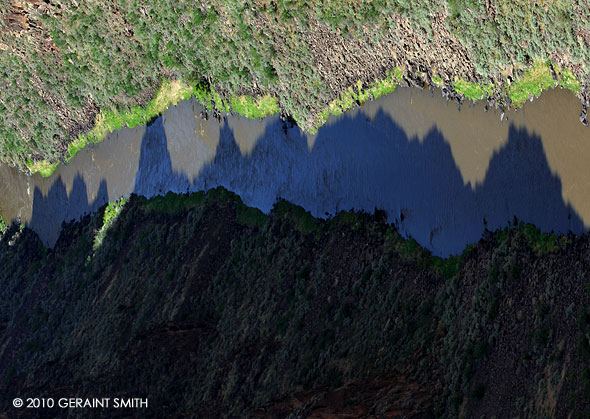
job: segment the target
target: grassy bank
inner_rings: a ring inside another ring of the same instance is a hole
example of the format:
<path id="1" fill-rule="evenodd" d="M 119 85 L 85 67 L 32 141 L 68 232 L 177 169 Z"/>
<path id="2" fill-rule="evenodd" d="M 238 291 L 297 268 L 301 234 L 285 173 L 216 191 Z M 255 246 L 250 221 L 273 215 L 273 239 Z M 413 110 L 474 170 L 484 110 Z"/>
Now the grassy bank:
<path id="1" fill-rule="evenodd" d="M 508 96 L 513 104 L 518 107 L 523 105 L 525 101 L 529 100 L 530 98 L 539 96 L 543 90 L 554 87 L 554 81 L 549 66 L 549 62 L 536 62 L 533 67 L 526 72 L 522 78 L 511 84 L 508 88 Z"/>
<path id="2" fill-rule="evenodd" d="M 232 112 L 252 119 L 265 117 L 280 112 L 277 98 L 269 95 L 256 98 L 247 95 L 233 96 L 226 99 L 214 89 L 200 85 L 190 86 L 178 80 L 174 81 L 165 80 L 157 91 L 155 98 L 144 107 L 136 106 L 127 111 L 110 111 L 102 112 L 97 116 L 94 128 L 87 133 L 79 136 L 69 144 L 65 161 L 69 162 L 78 152 L 90 144 L 96 144 L 103 140 L 108 134 L 126 127 L 132 128 L 139 125 L 145 125 L 155 118 L 163 114 L 170 106 L 175 105 L 180 101 L 195 98 L 210 111 Z M 570 90 L 575 94 L 580 93 L 581 84 L 569 70 L 562 70 L 555 66 L 556 80 L 552 77 L 549 62 L 539 61 L 519 79 L 507 86 L 469 82 L 459 77 L 451 86 L 458 93 L 473 101 L 484 100 L 496 94 L 510 99 L 512 106 L 519 108 L 531 97 L 537 97 L 545 90 L 557 86 Z M 354 87 L 350 86 L 318 113 L 308 131 L 313 134 L 325 123 L 331 115 L 341 115 L 346 111 L 362 105 L 368 100 L 375 100 L 383 96 L 394 92 L 403 78 L 404 72 L 403 68 L 395 67 L 392 71 L 388 71 L 385 77 L 365 86 L 359 79 Z M 60 164 L 43 160 L 35 162 L 29 159 L 26 164 L 31 173 L 38 173 L 44 177 L 50 177 Z M 443 87 L 442 79 L 436 74 L 431 78 L 435 86 Z"/>
<path id="3" fill-rule="evenodd" d="M 80 135 L 69 143 L 67 149 L 66 162 L 70 161 L 81 150 L 90 144 L 96 144 L 103 140 L 108 134 L 126 127 L 132 128 L 141 125 L 145 125 L 156 117 L 164 113 L 170 106 L 175 105 L 180 101 L 190 99 L 195 93 L 195 89 L 179 81 L 173 81 L 165 80 L 158 90 L 154 98 L 145 107 L 134 106 L 129 109 L 120 111 L 116 110 L 103 111 L 96 116 L 94 127 L 88 132 Z M 57 168 L 60 162 L 52 162 L 44 160 L 34 162 L 29 158 L 26 165 L 31 173 L 39 172 L 42 177 L 49 177 Z"/>
<path id="4" fill-rule="evenodd" d="M 212 88 L 208 88 L 201 85 L 190 86 L 178 80 L 174 81 L 165 80 L 157 91 L 155 98 L 144 107 L 136 106 L 127 111 L 111 111 L 101 112 L 96 118 L 94 128 L 87 133 L 80 135 L 68 145 L 68 151 L 65 161 L 69 162 L 81 150 L 91 144 L 96 144 L 102 141 L 108 134 L 126 127 L 132 128 L 141 125 L 145 125 L 155 118 L 163 114 L 170 106 L 175 105 L 180 101 L 195 98 L 209 111 L 233 112 L 251 119 L 266 117 L 281 112 L 277 102 L 277 98 L 267 95 L 257 98 L 246 95 L 234 96 L 225 99 Z M 356 85 L 356 91 L 351 87 L 340 94 L 339 98 L 331 102 L 318 116 L 315 125 L 310 131 L 314 132 L 325 123 L 330 115 L 340 115 L 344 112 L 364 103 L 370 99 L 377 99 L 382 96 L 394 92 L 402 78 L 403 73 L 401 68 L 396 68 L 392 71 L 388 72 L 386 77 L 375 82 L 364 88 L 360 79 Z M 34 162 L 29 159 L 26 164 L 31 173 L 38 173 L 43 177 L 50 177 L 59 166 L 59 162 L 54 163 L 44 160 Z"/>
<path id="5" fill-rule="evenodd" d="M 590 11 L 579 2 L 535 2 L 496 0 L 485 2 L 422 0 L 411 3 L 399 0 L 326 1 L 237 3 L 232 0 L 214 0 L 206 4 L 180 7 L 170 0 L 108 1 L 81 5 L 74 1 L 26 3 L 23 7 L 7 0 L 0 0 L 0 137 L 0 161 L 48 175 L 59 161 L 69 160 L 82 146 L 97 141 L 113 128 L 147 122 L 164 109 L 151 101 L 162 80 L 184 80 L 188 86 L 161 87 L 159 94 L 170 93 L 167 104 L 190 94 L 215 104 L 218 110 L 233 110 L 249 117 L 260 117 L 279 110 L 292 118 L 306 131 L 314 131 L 331 114 L 338 114 L 368 94 L 374 96 L 391 90 L 392 86 L 372 86 L 400 68 L 410 77 L 431 72 L 435 73 L 434 83 L 453 88 L 471 99 L 479 99 L 491 91 L 507 93 L 516 106 L 550 85 L 543 63 L 553 62 L 559 85 L 578 93 L 590 80 L 590 39 L 587 28 Z"/>
<path id="6" fill-rule="evenodd" d="M 576 94 L 581 93 L 581 83 L 576 78 L 570 70 L 561 70 L 558 65 L 554 64 L 555 78 L 552 76 L 551 69 L 552 64 L 548 61 L 539 60 L 519 78 L 512 83 L 503 85 L 485 84 L 474 82 L 469 82 L 459 78 L 453 83 L 453 87 L 457 93 L 464 95 L 468 99 L 475 101 L 490 97 L 496 93 L 501 97 L 509 98 L 512 105 L 517 108 L 522 107 L 522 105 L 532 97 L 537 97 L 545 90 L 558 86 L 569 90 Z"/>
<path id="7" fill-rule="evenodd" d="M 93 250 L 96 251 L 100 246 L 109 229 L 114 223 L 124 207 L 127 201 L 128 200 L 124 198 L 120 198 L 119 200 L 112 202 L 108 203 L 104 210 L 102 224 L 100 228 L 96 234 L 94 238 L 93 245 Z"/>
<path id="8" fill-rule="evenodd" d="M 473 101 L 482 100 L 494 93 L 495 87 L 492 85 L 487 85 L 475 82 L 471 82 L 464 80 L 461 78 L 457 78 L 457 80 L 453 83 L 453 87 L 456 92 L 463 95 L 467 98 Z"/>
<path id="9" fill-rule="evenodd" d="M 389 71 L 385 77 L 374 82 L 368 86 L 363 88 L 363 83 L 359 79 L 354 87 L 349 86 L 347 90 L 341 92 L 338 98 L 329 103 L 327 107 L 320 111 L 312 125 L 310 132 L 315 133 L 328 119 L 330 115 L 340 115 L 344 112 L 355 107 L 363 104 L 370 99 L 377 99 L 380 97 L 394 92 L 402 79 L 403 71 L 401 68 L 397 67 Z"/>
<path id="10" fill-rule="evenodd" d="M 195 97 L 209 109 L 212 110 L 214 105 L 220 110 L 227 112 L 232 111 L 250 118 L 258 118 L 277 113 L 279 109 L 276 103 L 276 99 L 268 95 L 258 99 L 247 96 L 233 96 L 226 102 L 213 90 L 206 91 L 198 86 L 190 86 L 178 80 L 172 81 L 164 80 L 153 99 L 145 107 L 135 106 L 128 110 L 122 111 L 104 111 L 97 115 L 94 126 L 89 132 L 80 135 L 68 144 L 65 161 L 69 162 L 81 150 L 91 144 L 96 144 L 105 139 L 108 134 L 126 127 L 131 128 L 147 124 L 155 118 L 161 115 L 172 105 L 176 105 L 181 101 Z M 50 177 L 61 163 L 43 160 L 35 162 L 29 159 L 27 163 L 27 167 L 31 173 L 38 173 L 43 177 Z"/>
<path id="11" fill-rule="evenodd" d="M 150 101 L 146 107 L 136 106 L 127 111 L 111 111 L 101 112 L 96 119 L 94 128 L 87 133 L 80 135 L 68 145 L 68 152 L 65 161 L 69 162 L 81 150 L 90 144 L 96 144 L 102 141 L 108 134 L 126 127 L 132 128 L 139 125 L 145 125 L 155 118 L 161 115 L 171 106 L 194 97 L 209 111 L 233 112 L 251 119 L 266 117 L 281 112 L 277 102 L 277 98 L 267 95 L 257 98 L 246 95 L 234 96 L 225 99 L 212 88 L 208 88 L 201 85 L 190 86 L 178 80 L 174 81 L 165 80 L 158 90 L 154 99 Z M 323 110 L 319 113 L 313 127 L 310 131 L 314 132 L 326 122 L 330 115 L 340 115 L 344 112 L 357 106 L 361 105 L 370 99 L 375 99 L 395 91 L 403 75 L 402 69 L 396 67 L 393 71 L 388 72 L 386 77 L 376 81 L 364 88 L 360 79 L 356 85 L 356 90 L 351 87 L 341 93 L 338 99 L 334 100 Z M 35 162 L 29 159 L 26 164 L 31 173 L 38 173 L 43 177 L 50 177 L 61 163 L 54 163 L 44 160 Z"/>

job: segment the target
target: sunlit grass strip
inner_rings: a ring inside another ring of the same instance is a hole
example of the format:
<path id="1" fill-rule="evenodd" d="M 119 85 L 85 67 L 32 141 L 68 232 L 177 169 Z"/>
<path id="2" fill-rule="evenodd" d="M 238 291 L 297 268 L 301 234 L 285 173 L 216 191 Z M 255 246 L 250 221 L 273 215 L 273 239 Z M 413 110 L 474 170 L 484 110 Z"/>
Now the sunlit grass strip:
<path id="1" fill-rule="evenodd" d="M 2 215 L 0 213 L 0 235 L 5 233 L 7 231 L 8 227 Z"/>
<path id="2" fill-rule="evenodd" d="M 536 61 L 532 68 L 531 68 L 518 80 L 511 85 L 508 89 L 508 95 L 513 105 L 519 108 L 528 100 L 530 96 L 537 97 L 541 94 L 543 90 L 554 87 L 554 81 L 550 70 L 549 61 Z"/>
<path id="3" fill-rule="evenodd" d="M 226 101 L 224 101 L 220 94 L 212 88 L 204 86 L 198 85 L 195 89 L 195 97 L 204 107 L 210 111 L 213 111 L 215 107 L 218 111 L 225 112 L 230 112 L 230 104 Z"/>
<path id="4" fill-rule="evenodd" d="M 494 85 L 487 85 L 479 83 L 473 83 L 460 78 L 453 83 L 453 87 L 457 93 L 464 95 L 467 98 L 473 101 L 481 100 L 493 94 L 494 89 Z"/>
<path id="5" fill-rule="evenodd" d="M 194 97 L 211 112 L 214 107 L 223 112 L 233 111 L 248 118 L 261 118 L 280 112 L 277 98 L 269 95 L 258 98 L 247 96 L 235 96 L 225 99 L 214 89 L 198 85 L 190 86 L 178 80 L 172 81 L 164 80 L 154 99 L 144 108 L 136 106 L 124 111 L 106 110 L 97 115 L 94 128 L 87 133 L 79 136 L 68 145 L 68 155 L 65 161 L 70 161 L 77 153 L 89 144 L 99 143 L 110 133 L 121 129 L 126 126 L 132 128 L 139 125 L 144 125 L 165 112 L 170 106 Z M 354 87 L 350 86 L 316 116 L 309 131 L 313 134 L 327 121 L 330 115 L 340 115 L 346 111 L 364 103 L 371 98 L 376 99 L 394 92 L 402 79 L 403 70 L 397 66 L 384 77 L 364 89 L 360 79 Z M 506 90 L 514 106 L 519 107 L 532 95 L 537 97 L 545 89 L 553 86 L 553 79 L 549 67 L 549 61 L 537 61 L 533 67 Z M 492 95 L 496 87 L 479 83 L 472 83 L 459 78 L 452 84 L 455 90 L 469 99 L 476 101 Z M 556 66 L 559 81 L 559 85 L 576 93 L 581 92 L 581 85 L 570 70 L 561 70 Z M 29 159 L 26 164 L 31 173 L 39 172 L 42 177 L 50 177 L 60 164 L 44 161 L 34 162 Z M 431 79 L 439 87 L 442 83 L 442 78 L 435 74 Z"/>
<path id="6" fill-rule="evenodd" d="M 103 217 L 103 223 L 100 229 L 96 235 L 94 241 L 93 246 L 93 250 L 97 250 L 100 246 L 107 232 L 110 227 L 114 222 L 124 207 L 127 201 L 124 197 L 118 200 L 109 203 L 105 209 Z"/>
<path id="7" fill-rule="evenodd" d="M 70 161 L 77 153 L 89 144 L 95 144 L 100 142 L 110 133 L 121 129 L 125 126 L 132 128 L 139 125 L 144 125 L 154 118 L 162 114 L 171 106 L 182 100 L 186 100 L 194 95 L 195 89 L 177 80 L 175 81 L 164 80 L 154 99 L 148 103 L 146 107 L 135 106 L 127 110 L 108 110 L 102 111 L 96 116 L 94 128 L 87 133 L 80 135 L 68 145 L 68 155 L 65 161 Z M 26 164 L 32 173 L 39 172 L 42 177 L 49 177 L 57 168 L 60 163 L 52 163 L 45 161 L 33 162 L 29 160 Z"/>
<path id="8" fill-rule="evenodd" d="M 376 81 L 368 87 L 364 89 L 361 80 L 357 81 L 356 90 L 351 86 L 346 90 L 340 93 L 339 98 L 334 100 L 318 114 L 310 132 L 315 134 L 319 128 L 326 123 L 330 115 L 341 115 L 346 111 L 353 108 L 360 103 L 361 105 L 371 98 L 377 99 L 383 96 L 394 92 L 402 79 L 403 70 L 397 66 L 393 71 L 388 72 L 385 78 Z"/>
<path id="9" fill-rule="evenodd" d="M 441 76 L 437 74 L 433 74 L 432 78 L 432 82 L 438 87 L 440 87 L 441 86 L 443 81 Z"/>
<path id="10" fill-rule="evenodd" d="M 144 108 L 136 106 L 125 112 L 109 111 L 101 112 L 97 118 L 95 127 L 88 133 L 80 136 L 68 146 L 69 157 L 67 161 L 71 160 L 75 155 L 89 143 L 95 144 L 103 140 L 107 134 L 121 129 L 126 126 L 130 128 L 149 123 L 152 119 L 161 115 L 171 106 L 177 104 L 181 101 L 195 97 L 202 100 L 206 97 L 198 86 L 189 86 L 180 81 L 171 81 L 165 80 L 152 101 Z M 276 98 L 267 95 L 261 98 L 256 99 L 246 96 L 233 97 L 230 99 L 231 107 L 234 111 L 249 118 L 257 118 L 267 116 L 279 111 Z M 223 100 L 217 92 L 211 90 L 210 97 L 222 111 L 230 112 L 230 104 Z"/>
<path id="11" fill-rule="evenodd" d="M 535 63 L 524 75 L 509 86 L 505 91 L 510 99 L 513 106 L 520 107 L 532 97 L 537 97 L 545 90 L 554 87 L 554 80 L 551 73 L 549 61 L 544 61 L 540 60 Z M 459 78 L 453 85 L 455 91 L 474 101 L 483 99 L 493 94 L 496 88 L 494 85 L 486 85 L 478 83 L 472 83 Z M 570 70 L 561 70 L 558 66 L 554 66 L 558 79 L 558 84 L 562 87 L 568 89 L 577 94 L 581 92 L 581 83 L 576 78 Z M 439 78 L 435 79 L 433 76 L 433 82 L 439 84 Z"/>
<path id="12" fill-rule="evenodd" d="M 124 111 L 109 110 L 103 111 L 97 116 L 94 128 L 84 135 L 81 135 L 68 146 L 68 157 L 65 161 L 70 161 L 78 152 L 89 144 L 94 144 L 100 142 L 110 133 L 121 129 L 125 126 L 131 128 L 141 125 L 146 125 L 149 121 L 165 112 L 172 105 L 176 105 L 179 101 L 190 99 L 194 93 L 194 88 L 189 86 L 178 80 L 174 81 L 164 80 L 154 99 L 148 103 L 146 107 L 135 106 L 128 110 Z"/>
<path id="13" fill-rule="evenodd" d="M 257 98 L 245 95 L 229 97 L 229 100 L 222 98 L 220 94 L 213 89 L 201 86 L 195 87 L 195 98 L 211 112 L 215 107 L 219 111 L 227 113 L 231 111 L 251 119 L 261 118 L 269 116 L 280 112 L 277 98 L 267 94 L 261 97 Z"/>
<path id="14" fill-rule="evenodd" d="M 27 166 L 31 173 L 39 173 L 43 177 L 48 177 L 52 175 L 55 170 L 56 170 L 60 163 L 59 162 L 51 163 L 45 160 L 34 162 L 28 158 L 27 162 Z"/>
<path id="15" fill-rule="evenodd" d="M 267 95 L 266 95 L 258 99 L 248 96 L 238 96 L 230 98 L 230 103 L 233 111 L 246 117 L 252 119 L 265 117 L 279 112 L 279 108 L 277 102 L 277 98 Z"/>
<path id="16" fill-rule="evenodd" d="M 569 90 L 578 95 L 581 91 L 581 84 L 579 80 L 577 80 L 571 70 L 565 70 L 561 69 L 558 65 L 554 65 L 554 69 L 558 77 L 558 85 L 561 87 Z"/>
<path id="17" fill-rule="evenodd" d="M 233 111 L 249 118 L 259 118 L 268 116 L 280 111 L 275 97 L 268 95 L 258 98 L 254 98 L 247 96 L 236 96 L 224 101 L 219 93 L 212 89 L 208 90 L 198 86 L 189 86 L 178 80 L 172 81 L 164 80 L 154 99 L 147 104 L 145 108 L 135 106 L 126 111 L 110 110 L 102 111 L 97 115 L 93 129 L 86 134 L 80 135 L 68 145 L 67 163 L 81 150 L 90 144 L 96 144 L 102 141 L 108 134 L 126 127 L 132 128 L 141 125 L 145 125 L 165 112 L 171 105 L 175 105 L 179 102 L 195 97 L 209 109 L 212 110 L 213 103 L 220 111 L 227 112 Z M 44 177 L 50 177 L 60 164 L 44 161 L 34 162 L 30 160 L 26 164 L 32 173 L 38 172 Z"/>

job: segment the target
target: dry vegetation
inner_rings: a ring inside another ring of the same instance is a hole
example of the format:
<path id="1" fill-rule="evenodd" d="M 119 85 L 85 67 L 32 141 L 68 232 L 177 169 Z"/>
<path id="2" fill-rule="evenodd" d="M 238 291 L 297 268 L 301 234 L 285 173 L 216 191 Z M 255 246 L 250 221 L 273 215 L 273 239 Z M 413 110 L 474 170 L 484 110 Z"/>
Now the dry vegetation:
<path id="1" fill-rule="evenodd" d="M 315 0 L 246 1 L 214 0 L 209 2 L 132 0 L 83 1 L 65 0 L 0 0 L 0 160 L 24 168 L 41 167 L 36 163 L 45 158 L 48 164 L 68 158 L 68 144 L 92 128 L 99 112 L 122 114 L 147 105 L 164 80 L 181 80 L 196 91 L 207 92 L 220 111 L 229 109 L 233 102 L 241 112 L 256 117 L 278 109 L 293 117 L 302 128 L 312 130 L 323 120 L 320 114 L 346 90 L 360 83 L 365 89 L 397 68 L 403 70 L 403 80 L 410 84 L 436 84 L 474 99 L 487 95 L 503 106 L 510 97 L 516 105 L 522 98 L 540 91 L 536 81 L 513 97 L 508 93 L 518 91 L 510 86 L 537 62 L 550 62 L 551 75 L 559 85 L 575 90 L 585 102 L 590 71 L 590 13 L 585 0 L 540 2 L 497 0 L 422 0 L 414 3 L 406 0 L 319 1 Z M 260 106 L 267 111 L 243 109 L 243 104 Z M 278 108 L 274 102 L 256 102 L 269 97 L 277 98 Z"/>

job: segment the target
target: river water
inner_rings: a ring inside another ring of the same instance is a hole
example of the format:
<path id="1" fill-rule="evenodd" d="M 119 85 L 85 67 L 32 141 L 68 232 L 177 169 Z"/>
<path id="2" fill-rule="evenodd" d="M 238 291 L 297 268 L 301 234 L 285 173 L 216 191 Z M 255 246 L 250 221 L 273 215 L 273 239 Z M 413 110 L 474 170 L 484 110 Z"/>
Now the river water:
<path id="1" fill-rule="evenodd" d="M 502 121 L 500 111 L 486 111 L 482 103 L 458 105 L 444 100 L 438 91 L 400 88 L 394 93 L 330 120 L 315 136 L 303 134 L 298 127 L 286 125 L 276 116 L 252 121 L 238 116 L 226 116 L 221 122 L 200 118 L 201 106 L 193 100 L 172 107 L 150 127 L 125 128 L 108 136 L 102 143 L 82 151 L 68 164 L 60 166 L 52 177 L 44 179 L 37 175 L 29 177 L 5 166 L 0 167 L 0 207 L 6 220 L 20 219 L 35 230 L 47 245 L 52 245 L 58 237 L 61 223 L 95 210 L 108 201 L 134 193 L 151 196 L 169 191 L 183 192 L 207 189 L 222 185 L 240 195 L 246 204 L 268 212 L 278 197 L 282 197 L 322 217 L 352 208 L 372 212 L 375 208 L 384 209 L 401 232 L 442 256 L 461 252 L 466 245 L 478 241 L 486 227 L 491 230 L 503 227 L 515 220 L 532 222 L 545 231 L 583 233 L 590 225 L 590 130 L 578 122 L 579 101 L 572 93 L 557 89 L 549 91 L 517 112 L 507 112 Z"/>

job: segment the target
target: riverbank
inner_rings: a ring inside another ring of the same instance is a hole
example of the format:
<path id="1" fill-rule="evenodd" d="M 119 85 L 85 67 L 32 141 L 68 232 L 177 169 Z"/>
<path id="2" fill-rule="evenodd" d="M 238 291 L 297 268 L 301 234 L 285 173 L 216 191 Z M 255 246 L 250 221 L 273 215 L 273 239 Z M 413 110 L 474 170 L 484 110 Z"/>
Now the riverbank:
<path id="1" fill-rule="evenodd" d="M 316 115 L 307 130 L 314 135 L 325 124 L 330 116 L 337 116 L 364 104 L 369 100 L 375 100 L 385 95 L 393 93 L 399 85 L 419 88 L 439 89 L 446 99 L 460 104 L 465 100 L 476 102 L 481 100 L 486 101 L 488 105 L 504 112 L 521 108 L 525 102 L 541 95 L 543 91 L 552 88 L 561 88 L 569 90 L 580 98 L 582 92 L 581 85 L 569 71 L 556 71 L 552 63 L 539 61 L 518 80 L 507 88 L 493 85 L 482 85 L 476 82 L 468 82 L 455 76 L 456 81 L 447 86 L 438 74 L 423 73 L 418 75 L 405 73 L 403 69 L 398 67 L 386 73 L 385 77 L 365 86 L 359 79 L 355 86 L 350 86 Z M 126 112 L 103 112 L 97 115 L 95 124 L 91 131 L 80 135 L 68 145 L 64 162 L 69 162 L 81 149 L 91 144 L 96 144 L 105 139 L 108 134 L 126 127 L 131 128 L 141 125 L 146 125 L 165 112 L 169 106 L 176 105 L 182 100 L 196 99 L 215 117 L 220 119 L 223 113 L 241 115 L 251 119 L 262 118 L 282 112 L 283 117 L 289 117 L 280 109 L 276 98 L 269 95 L 257 98 L 245 95 L 224 98 L 212 88 L 207 89 L 200 85 L 190 86 L 180 81 L 171 81 L 165 80 L 158 90 L 154 99 L 144 108 L 137 106 Z M 37 161 L 27 160 L 27 168 L 31 174 L 38 173 L 44 178 L 52 175 L 61 162 Z M 587 125 L 585 118 L 587 108 L 582 106 L 581 122 Z"/>
<path id="2" fill-rule="evenodd" d="M 570 6 L 556 2 L 513 4 L 503 0 L 469 6 L 461 2 L 421 1 L 410 6 L 399 2 L 308 2 L 304 5 L 279 2 L 244 6 L 228 0 L 216 0 L 193 11 L 171 7 L 169 14 L 160 12 L 167 6 L 144 0 L 133 6 L 107 2 L 91 10 L 66 1 L 58 7 L 50 3 L 20 3 L 9 1 L 0 13 L 0 68 L 3 74 L 1 90 L 0 160 L 24 169 L 31 168 L 49 173 L 49 166 L 37 167 L 39 161 L 66 161 L 80 144 L 77 139 L 92 129 L 99 115 L 134 113 L 137 107 L 146 108 L 163 80 L 183 80 L 189 86 L 204 86 L 204 91 L 218 96 L 219 111 L 233 105 L 235 111 L 258 115 L 242 108 L 259 99 L 294 120 L 306 131 L 315 131 L 335 101 L 357 101 L 358 86 L 367 89 L 402 68 L 402 83 L 414 85 L 440 85 L 447 97 L 460 100 L 463 94 L 470 98 L 481 98 L 481 93 L 491 94 L 490 102 L 503 108 L 521 103 L 540 91 L 536 76 L 528 80 L 526 74 L 532 74 L 549 60 L 553 79 L 577 92 L 587 108 L 590 40 L 586 26 L 588 10 L 575 2 Z M 539 75 L 542 86 L 549 86 L 545 68 Z M 505 92 L 512 102 L 506 102 Z"/>
<path id="3" fill-rule="evenodd" d="M 28 176 L 6 166 L 0 167 L 0 207 L 7 222 L 18 220 L 34 228 L 45 243 L 53 244 L 57 238 L 62 222 L 93 212 L 104 203 L 135 193 L 150 197 L 161 193 L 195 191 L 223 185 L 244 197 L 245 202 L 267 212 L 277 197 L 284 197 L 321 217 L 342 210 L 384 208 L 401 230 L 438 255 L 454 254 L 481 237 L 485 224 L 491 229 L 502 227 L 514 217 L 535 224 L 544 231 L 585 232 L 590 223 L 590 185 L 585 180 L 590 150 L 587 128 L 577 121 L 578 100 L 565 89 L 551 89 L 517 112 L 486 111 L 485 102 L 450 104 L 436 91 L 397 87 L 394 92 L 332 118 L 314 135 L 304 132 L 291 121 L 281 119 L 278 115 L 254 120 L 227 113 L 221 122 L 195 99 L 171 107 L 150 125 L 123 129 L 108 135 L 103 142 L 81 150 L 67 165 L 60 165 L 52 177 Z"/>
<path id="4" fill-rule="evenodd" d="M 149 398 L 149 408 L 141 410 L 141 417 L 183 416 L 214 417 L 244 416 L 265 417 L 327 413 L 357 416 L 419 413 L 436 417 L 543 417 L 574 417 L 588 411 L 590 376 L 589 314 L 590 300 L 585 274 L 590 268 L 590 236 L 544 234 L 526 223 L 489 233 L 457 257 L 437 258 L 414 241 L 405 239 L 387 221 L 384 213 L 341 212 L 327 220 L 315 218 L 302 208 L 280 200 L 268 215 L 244 205 L 239 197 L 222 188 L 185 195 L 170 194 L 150 199 L 134 196 L 117 208 L 104 205 L 99 212 L 66 225 L 55 247 L 47 250 L 33 231 L 12 226 L 0 239 L 0 338 L 0 414 L 17 417 L 12 398 L 92 397 L 104 393 Z M 37 413 L 51 417 L 56 411 L 49 409 Z"/>

